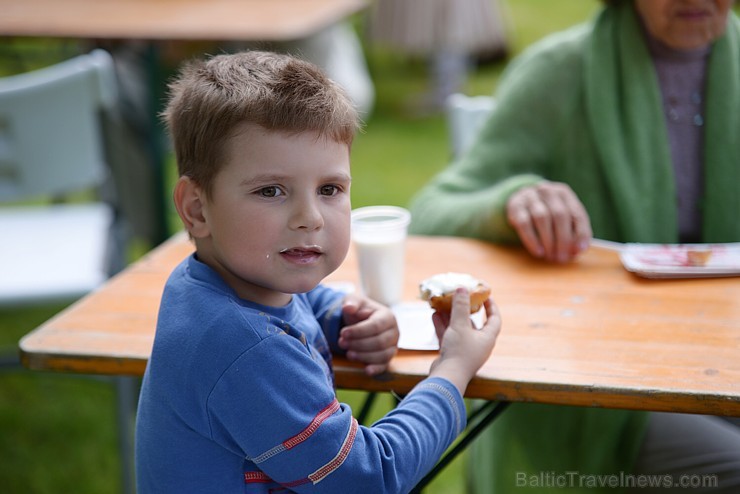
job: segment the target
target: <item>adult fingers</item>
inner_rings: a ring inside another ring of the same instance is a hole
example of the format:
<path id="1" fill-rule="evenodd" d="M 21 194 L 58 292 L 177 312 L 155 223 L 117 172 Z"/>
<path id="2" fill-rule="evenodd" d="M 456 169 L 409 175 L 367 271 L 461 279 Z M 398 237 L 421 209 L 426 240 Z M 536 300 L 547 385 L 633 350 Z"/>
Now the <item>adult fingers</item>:
<path id="1" fill-rule="evenodd" d="M 537 228 L 542 228 L 542 225 L 546 219 L 546 211 L 534 187 L 525 187 L 512 195 L 507 204 L 507 218 L 509 223 L 517 233 L 522 243 L 526 250 L 536 257 L 543 257 L 545 254 L 545 248 L 538 233 Z M 539 223 L 539 227 L 535 224 Z"/>
<path id="2" fill-rule="evenodd" d="M 548 237 L 548 241 L 545 245 L 545 258 L 550 261 L 561 262 L 566 262 L 571 259 L 572 247 L 574 243 L 573 218 L 573 213 L 570 208 L 570 203 L 567 199 L 571 189 L 563 184 L 547 183 L 538 187 L 538 193 L 548 212 L 549 218 L 548 224 L 542 227 L 550 229 L 539 234 Z"/>
<path id="3" fill-rule="evenodd" d="M 566 262 L 570 260 L 587 246 L 591 235 L 590 221 L 585 208 L 571 188 L 566 184 L 554 182 L 544 182 L 534 186 L 526 187 L 512 195 L 507 206 L 507 215 L 510 223 L 514 227 L 526 249 L 537 257 L 543 257 L 549 261 Z"/>
<path id="4" fill-rule="evenodd" d="M 586 250 L 593 235 L 589 216 L 585 208 L 574 192 L 571 190 L 563 196 L 567 206 L 571 212 L 572 220 L 572 225 L 574 240 L 574 249 L 572 253 L 574 255 Z"/>

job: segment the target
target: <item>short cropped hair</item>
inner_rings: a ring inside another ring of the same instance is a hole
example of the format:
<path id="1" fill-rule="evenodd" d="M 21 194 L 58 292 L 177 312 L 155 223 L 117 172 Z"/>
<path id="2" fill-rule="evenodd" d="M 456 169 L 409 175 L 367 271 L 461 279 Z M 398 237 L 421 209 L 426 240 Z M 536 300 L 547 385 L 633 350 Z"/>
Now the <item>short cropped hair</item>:
<path id="1" fill-rule="evenodd" d="M 242 123 L 256 124 L 267 130 L 295 134 L 314 131 L 320 138 L 327 138 L 350 146 L 360 125 L 358 112 L 347 93 L 313 64 L 289 55 L 260 51 L 247 51 L 238 53 L 217 55 L 207 59 L 191 61 L 185 64 L 176 78 L 169 86 L 169 101 L 162 115 L 173 141 L 179 175 L 190 177 L 210 195 L 214 178 L 222 165 L 227 142 L 234 134 L 235 128 Z"/>

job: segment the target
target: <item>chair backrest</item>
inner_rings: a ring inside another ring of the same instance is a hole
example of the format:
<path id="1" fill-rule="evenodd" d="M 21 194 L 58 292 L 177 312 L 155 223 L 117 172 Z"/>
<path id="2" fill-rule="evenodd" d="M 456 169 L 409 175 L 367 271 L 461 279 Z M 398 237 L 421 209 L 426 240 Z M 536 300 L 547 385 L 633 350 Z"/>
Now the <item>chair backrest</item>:
<path id="1" fill-rule="evenodd" d="M 0 202 L 11 202 L 38 196 L 61 196 L 67 193 L 100 185 L 107 175 L 99 118 L 101 110 L 115 104 L 117 98 L 114 67 L 111 56 L 103 50 L 96 50 L 52 66 L 27 73 L 0 78 Z"/>
<path id="2" fill-rule="evenodd" d="M 491 96 L 468 96 L 460 93 L 456 93 L 449 96 L 446 103 L 446 113 L 452 158 L 457 158 L 471 145 L 474 138 L 487 116 L 495 106 L 495 99 Z"/>

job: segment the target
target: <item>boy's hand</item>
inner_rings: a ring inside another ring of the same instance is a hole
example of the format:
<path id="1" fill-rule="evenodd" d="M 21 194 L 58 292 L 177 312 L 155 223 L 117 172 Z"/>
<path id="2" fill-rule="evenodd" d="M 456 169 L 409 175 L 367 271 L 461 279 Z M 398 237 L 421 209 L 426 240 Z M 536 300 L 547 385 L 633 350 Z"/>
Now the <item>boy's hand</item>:
<path id="1" fill-rule="evenodd" d="M 342 309 L 344 326 L 341 331 L 338 343 L 341 348 L 347 351 L 347 359 L 367 364 L 365 370 L 368 375 L 376 375 L 385 371 L 390 360 L 396 354 L 399 333 L 395 317 L 389 308 L 368 298 L 350 294 L 345 299 Z"/>
<path id="2" fill-rule="evenodd" d="M 492 299 L 485 300 L 484 306 L 486 313 L 486 321 L 480 329 L 475 328 L 470 318 L 470 295 L 464 288 L 459 288 L 454 295 L 453 301 L 452 312 L 447 314 L 435 312 L 433 318 L 435 329 L 440 340 L 440 355 L 432 364 L 430 375 L 446 378 L 456 386 L 463 395 L 470 380 L 489 357 L 493 349 L 501 327 L 501 319 L 497 308 Z"/>

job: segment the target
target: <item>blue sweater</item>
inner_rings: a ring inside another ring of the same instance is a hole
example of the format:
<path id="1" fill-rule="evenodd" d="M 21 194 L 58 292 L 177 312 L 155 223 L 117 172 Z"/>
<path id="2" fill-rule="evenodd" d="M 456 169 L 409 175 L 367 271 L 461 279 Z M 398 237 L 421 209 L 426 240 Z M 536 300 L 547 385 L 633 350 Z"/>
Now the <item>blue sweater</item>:
<path id="1" fill-rule="evenodd" d="M 136 468 L 138 493 L 220 493 L 314 492 L 329 493 L 363 492 L 384 493 L 407 493 L 433 465 L 466 424 L 464 400 L 454 386 L 444 379 L 428 378 L 418 385 L 397 407 L 371 427 L 359 426 L 348 406 L 337 401 L 333 385 L 330 350 L 335 348 L 340 327 L 342 294 L 320 285 L 307 294 L 295 295 L 287 306 L 278 308 L 259 305 L 239 298 L 214 271 L 191 255 L 174 270 L 164 289 L 152 355 L 143 380 L 136 426 Z"/>

